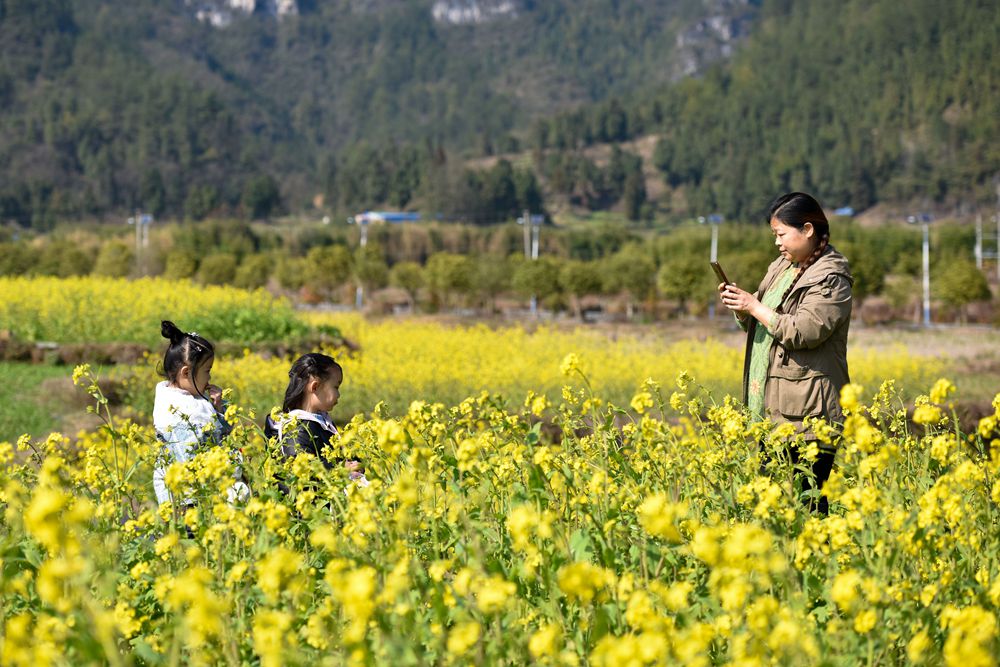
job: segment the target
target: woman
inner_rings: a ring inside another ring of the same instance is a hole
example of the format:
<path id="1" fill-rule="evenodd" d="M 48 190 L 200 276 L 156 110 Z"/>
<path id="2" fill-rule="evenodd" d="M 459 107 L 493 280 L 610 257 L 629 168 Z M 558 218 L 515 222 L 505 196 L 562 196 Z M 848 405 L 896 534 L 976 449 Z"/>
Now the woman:
<path id="1" fill-rule="evenodd" d="M 849 382 L 846 350 L 852 306 L 852 280 L 847 259 L 829 244 L 829 223 L 819 203 L 810 195 L 794 192 L 778 197 L 770 206 L 767 217 L 780 252 L 754 294 L 724 282 L 718 287 L 723 305 L 734 312 L 747 333 L 743 386 L 744 400 L 753 415 L 777 424 L 791 422 L 807 441 L 817 437 L 803 423 L 806 417 L 822 417 L 834 424 L 843 422 L 839 401 L 840 389 Z M 834 458 L 833 447 L 821 442 L 819 456 L 813 467 L 817 488 L 829 477 Z M 826 512 L 826 498 L 821 498 L 818 508 Z M 810 480 L 803 480 L 803 488 L 811 488 Z M 792 451 L 792 459 L 797 460 L 797 452 Z"/>

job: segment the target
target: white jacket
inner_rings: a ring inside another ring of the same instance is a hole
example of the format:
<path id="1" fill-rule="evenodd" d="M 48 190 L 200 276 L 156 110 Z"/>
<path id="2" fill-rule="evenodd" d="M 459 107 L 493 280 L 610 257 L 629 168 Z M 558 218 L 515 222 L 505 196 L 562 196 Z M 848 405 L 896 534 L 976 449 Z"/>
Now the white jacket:
<path id="1" fill-rule="evenodd" d="M 218 444 L 231 431 L 231 427 L 208 400 L 191 394 L 185 390 L 170 386 L 166 380 L 156 385 L 153 415 L 153 422 L 157 437 L 165 446 L 154 467 L 153 480 L 154 489 L 158 503 L 169 502 L 171 498 L 164 481 L 166 470 L 172 463 L 187 461 L 193 457 L 199 446 L 206 444 Z M 238 466 L 234 477 L 240 478 Z"/>

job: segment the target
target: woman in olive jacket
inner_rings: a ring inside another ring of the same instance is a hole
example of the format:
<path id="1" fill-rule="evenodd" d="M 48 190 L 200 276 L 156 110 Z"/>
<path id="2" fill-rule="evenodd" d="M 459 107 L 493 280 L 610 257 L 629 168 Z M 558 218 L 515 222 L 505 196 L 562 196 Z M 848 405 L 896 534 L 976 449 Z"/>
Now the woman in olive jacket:
<path id="1" fill-rule="evenodd" d="M 743 386 L 744 400 L 753 414 L 776 424 L 791 422 L 807 441 L 817 437 L 803 423 L 806 417 L 822 417 L 835 425 L 843 421 L 839 398 L 840 390 L 849 380 L 847 361 L 847 341 L 852 308 L 852 279 L 847 259 L 829 244 L 829 223 L 819 203 L 810 195 L 795 192 L 778 197 L 769 207 L 768 220 L 781 254 L 770 266 L 756 293 L 751 294 L 732 284 L 720 284 L 719 289 L 723 304 L 734 312 L 747 333 Z M 820 455 L 813 467 L 817 486 L 821 487 L 831 473 L 834 457 L 833 447 L 820 442 Z M 826 512 L 826 499 L 822 497 L 816 508 Z M 803 487 L 807 489 L 812 485 L 804 478 Z M 793 460 L 798 460 L 797 452 L 791 451 Z"/>

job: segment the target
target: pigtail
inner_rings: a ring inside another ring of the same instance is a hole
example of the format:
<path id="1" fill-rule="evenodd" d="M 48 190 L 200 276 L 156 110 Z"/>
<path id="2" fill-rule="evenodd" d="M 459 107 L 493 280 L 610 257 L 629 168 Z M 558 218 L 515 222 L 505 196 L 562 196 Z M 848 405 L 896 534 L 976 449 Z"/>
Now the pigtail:
<path id="1" fill-rule="evenodd" d="M 180 344 L 183 340 L 184 334 L 173 322 L 164 320 L 165 321 L 161 321 L 161 333 L 162 337 L 168 339 L 172 345 Z"/>
<path id="2" fill-rule="evenodd" d="M 288 373 L 289 381 L 285 394 L 282 406 L 282 411 L 287 413 L 294 409 L 300 408 L 304 397 L 306 385 L 313 373 L 311 358 L 310 360 L 307 355 L 300 358 L 294 362 Z"/>

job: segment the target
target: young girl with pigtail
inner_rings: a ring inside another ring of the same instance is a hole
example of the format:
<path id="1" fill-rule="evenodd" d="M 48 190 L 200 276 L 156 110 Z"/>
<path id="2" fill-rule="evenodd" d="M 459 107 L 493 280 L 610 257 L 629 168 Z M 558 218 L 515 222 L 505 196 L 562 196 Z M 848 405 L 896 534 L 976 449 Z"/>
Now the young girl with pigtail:
<path id="1" fill-rule="evenodd" d="M 194 505 L 194 500 L 189 498 L 173 498 L 165 484 L 166 469 L 173 463 L 189 461 L 201 447 L 219 445 L 231 429 L 223 415 L 222 393 L 220 388 L 209 383 L 215 352 L 213 343 L 196 333 L 184 333 L 172 322 L 164 320 L 161 324 L 161 335 L 170 341 L 163 359 L 162 371 L 166 379 L 156 385 L 153 415 L 153 422 L 157 437 L 164 446 L 154 468 L 153 479 L 154 490 L 158 503 L 172 501 L 178 507 Z M 238 460 L 234 483 L 228 492 L 229 500 L 245 499 L 249 494 L 249 489 L 240 479 Z"/>
<path id="2" fill-rule="evenodd" d="M 794 192 L 777 197 L 770 206 L 767 217 L 781 255 L 772 263 L 755 293 L 746 292 L 733 284 L 722 283 L 718 287 L 723 304 L 736 315 L 747 335 L 743 380 L 744 401 L 757 419 L 768 418 L 773 424 L 792 423 L 807 442 L 818 438 L 803 424 L 806 417 L 821 417 L 833 424 L 843 423 L 843 416 L 839 401 L 840 390 L 849 380 L 847 360 L 847 341 L 852 308 L 852 278 L 847 259 L 831 246 L 829 223 L 820 204 L 808 194 Z M 832 470 L 834 451 L 831 445 L 819 443 L 819 456 L 813 466 L 816 487 L 820 489 Z M 825 496 L 814 507 L 825 514 L 827 507 Z M 802 479 L 804 490 L 811 488 L 811 480 Z M 798 461 L 798 452 L 792 450 L 793 463 Z"/>
<path id="3" fill-rule="evenodd" d="M 289 380 L 280 415 L 277 420 L 267 417 L 264 431 L 265 437 L 278 439 L 283 457 L 292 457 L 302 453 L 315 456 L 327 470 L 341 465 L 347 469 L 350 479 L 360 486 L 368 486 L 362 462 L 353 458 L 328 459 L 324 451 L 333 437 L 339 434 L 329 414 L 340 398 L 340 388 L 344 377 L 342 367 L 330 356 L 319 353 L 308 353 L 296 360 L 289 371 Z"/>

